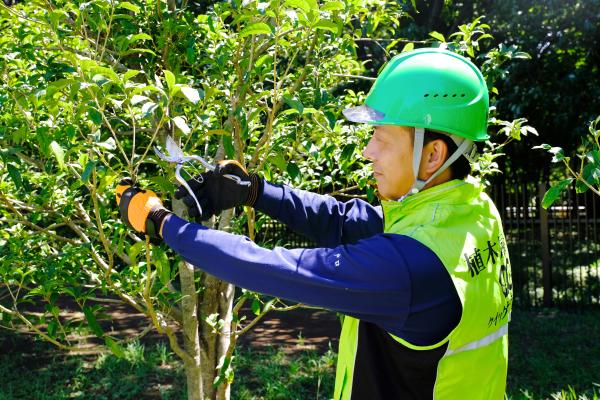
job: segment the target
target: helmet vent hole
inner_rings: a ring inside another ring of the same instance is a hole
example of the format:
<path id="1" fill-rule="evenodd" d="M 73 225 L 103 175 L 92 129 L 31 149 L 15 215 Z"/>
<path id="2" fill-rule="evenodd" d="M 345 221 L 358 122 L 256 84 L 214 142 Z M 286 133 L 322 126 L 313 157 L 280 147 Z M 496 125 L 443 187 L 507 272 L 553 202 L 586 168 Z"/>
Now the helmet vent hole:
<path id="1" fill-rule="evenodd" d="M 466 96 L 463 92 L 461 95 L 461 97 L 465 97 Z"/>
<path id="2" fill-rule="evenodd" d="M 440 95 L 438 94 L 434 94 L 434 97 L 438 97 Z"/>
<path id="3" fill-rule="evenodd" d="M 444 94 L 443 96 L 444 98 L 449 96 L 447 95 L 449 94 Z"/>
<path id="4" fill-rule="evenodd" d="M 452 96 L 453 98 L 458 96 L 456 95 L 458 94 L 453 94 Z"/>
<path id="5" fill-rule="evenodd" d="M 423 96 L 425 97 L 429 97 L 429 93 L 427 93 Z"/>

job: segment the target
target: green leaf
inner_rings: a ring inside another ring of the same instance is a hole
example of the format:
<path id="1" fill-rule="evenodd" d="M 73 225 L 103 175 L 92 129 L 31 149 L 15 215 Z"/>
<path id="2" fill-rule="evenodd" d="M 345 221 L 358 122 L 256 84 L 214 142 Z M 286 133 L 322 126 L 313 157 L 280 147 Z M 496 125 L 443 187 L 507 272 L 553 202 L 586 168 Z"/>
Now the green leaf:
<path id="1" fill-rule="evenodd" d="M 149 49 L 139 48 L 132 48 L 120 53 L 121 54 L 124 56 L 126 55 L 140 53 L 145 53 L 150 54 L 154 56 L 156 56 L 156 53 L 153 51 Z"/>
<path id="2" fill-rule="evenodd" d="M 291 162 L 287 164 L 287 171 L 290 176 L 294 179 L 295 179 L 300 176 L 300 171 L 299 167 L 295 164 Z"/>
<path id="3" fill-rule="evenodd" d="M 173 95 L 175 91 L 176 80 L 175 76 L 172 72 L 168 70 L 164 70 L 164 74 L 167 85 L 169 89 L 169 94 Z"/>
<path id="4" fill-rule="evenodd" d="M 130 43 L 134 43 L 140 41 L 148 40 L 152 40 L 153 38 L 149 35 L 145 33 L 138 33 L 140 34 L 130 35 L 128 38 Z"/>
<path id="5" fill-rule="evenodd" d="M 56 141 L 52 141 L 50 144 L 50 148 L 52 151 L 58 162 L 60 168 L 62 169 L 65 167 L 64 160 L 64 150 Z"/>
<path id="6" fill-rule="evenodd" d="M 123 8 L 133 12 L 134 14 L 138 14 L 140 11 L 140 7 L 129 2 L 125 2 L 120 2 L 117 7 L 118 8 Z"/>
<path id="7" fill-rule="evenodd" d="M 325 30 L 330 31 L 334 33 L 338 33 L 339 32 L 337 24 L 329 20 L 325 20 L 321 19 L 315 24 L 314 28 L 317 29 Z"/>
<path id="8" fill-rule="evenodd" d="M 287 105 L 296 110 L 301 114 L 303 113 L 304 109 L 304 107 L 302 103 L 298 100 L 292 98 L 288 95 L 287 94 L 283 96 L 284 101 Z"/>
<path id="9" fill-rule="evenodd" d="M 60 79 L 58 80 L 53 82 L 49 84 L 47 89 L 46 91 L 46 95 L 47 97 L 51 97 L 56 93 L 68 86 L 76 82 L 75 80 L 71 79 Z"/>
<path id="10" fill-rule="evenodd" d="M 191 103 L 196 104 L 200 101 L 200 94 L 198 90 L 187 86 L 181 86 L 181 91 L 182 93 Z"/>
<path id="11" fill-rule="evenodd" d="M 87 112 L 89 119 L 97 125 L 101 125 L 102 123 L 102 116 L 100 112 L 96 109 L 93 107 L 88 107 L 88 111 Z"/>
<path id="12" fill-rule="evenodd" d="M 223 135 L 222 138 L 225 151 L 227 158 L 234 158 L 235 156 L 235 150 L 232 143 L 232 139 L 230 135 Z"/>
<path id="13" fill-rule="evenodd" d="M 56 332 L 58 325 L 57 321 L 54 319 L 48 323 L 47 332 L 50 337 L 55 338 Z"/>
<path id="14" fill-rule="evenodd" d="M 142 72 L 143 71 L 128 69 L 123 76 L 123 79 L 122 79 L 124 83 L 128 81 L 135 76 L 136 76 Z"/>
<path id="15" fill-rule="evenodd" d="M 309 7 L 311 11 L 317 11 L 319 10 L 318 1 L 319 0 L 305 0 Z"/>
<path id="16" fill-rule="evenodd" d="M 354 161 L 352 159 L 354 152 L 356 148 L 356 144 L 355 143 L 352 143 L 345 145 L 343 149 L 340 157 L 341 161 L 346 162 Z"/>
<path id="17" fill-rule="evenodd" d="M 546 151 L 551 149 L 552 147 L 551 145 L 547 144 L 543 144 L 541 145 L 533 146 L 532 149 L 539 149 L 546 150 Z"/>
<path id="18" fill-rule="evenodd" d="M 401 52 L 406 52 L 414 50 L 414 43 L 412 42 L 408 43 L 406 43 L 403 48 Z"/>
<path id="19" fill-rule="evenodd" d="M 116 149 L 118 147 L 117 146 L 115 141 L 113 137 L 109 138 L 105 141 L 96 143 L 97 146 L 105 149 L 111 151 Z"/>
<path id="20" fill-rule="evenodd" d="M 91 72 L 97 74 L 101 75 L 105 77 L 111 81 L 116 83 L 120 83 L 120 80 L 117 74 L 111 69 L 106 67 L 97 66 L 90 69 Z"/>
<path id="21" fill-rule="evenodd" d="M 345 6 L 343 2 L 339 1 L 329 1 L 324 4 L 321 8 L 322 11 L 327 11 L 344 10 Z"/>
<path id="22" fill-rule="evenodd" d="M 547 151 L 551 153 L 555 155 L 554 156 L 551 161 L 554 163 L 563 161 L 565 158 L 563 149 L 560 147 L 553 147 Z"/>
<path id="23" fill-rule="evenodd" d="M 594 151 L 589 151 L 585 156 L 588 162 L 597 165 L 599 168 L 600 166 L 600 150 L 592 150 Z"/>
<path id="24" fill-rule="evenodd" d="M 137 265 L 137 258 L 142 249 L 144 248 L 145 244 L 142 240 L 130 246 L 128 250 L 128 255 L 132 264 L 133 265 Z"/>
<path id="25" fill-rule="evenodd" d="M 286 0 L 285 5 L 291 8 L 300 9 L 306 13 L 308 13 L 309 12 L 311 8 L 308 2 L 304 0 Z"/>
<path id="26" fill-rule="evenodd" d="M 280 170 L 284 172 L 287 168 L 287 163 L 284 157 L 281 153 L 277 152 L 268 160 Z"/>
<path id="27" fill-rule="evenodd" d="M 167 285 L 170 280 L 170 272 L 171 274 L 170 264 L 167 255 L 163 249 L 157 246 L 152 248 L 152 259 L 156 267 L 158 276 L 160 280 L 163 285 Z"/>
<path id="28" fill-rule="evenodd" d="M 582 177 L 585 181 L 589 183 L 589 184 L 596 185 L 600 184 L 600 168 L 596 166 L 593 164 L 589 164 L 584 167 L 582 174 Z"/>
<path id="29" fill-rule="evenodd" d="M 559 183 L 551 187 L 546 193 L 543 198 L 542 203 L 542 207 L 546 209 L 550 207 L 560 196 L 563 191 L 573 182 L 573 178 L 569 178 L 559 182 Z"/>
<path id="30" fill-rule="evenodd" d="M 81 176 L 81 180 L 85 183 L 87 183 L 88 179 L 95 167 L 95 161 L 88 161 Z"/>
<path id="31" fill-rule="evenodd" d="M 432 31 L 434 32 L 430 32 L 429 35 L 430 36 L 437 40 L 441 42 L 446 42 L 444 35 L 436 31 Z"/>
<path id="32" fill-rule="evenodd" d="M 7 166 L 8 172 L 10 177 L 14 183 L 17 189 L 22 188 L 23 184 L 22 178 L 20 172 L 15 166 L 11 164 L 7 164 Z"/>
<path id="33" fill-rule="evenodd" d="M 89 326 L 96 335 L 96 336 L 101 337 L 105 334 L 104 333 L 101 327 L 97 321 L 93 311 L 91 307 L 89 306 L 84 306 L 83 311 Z"/>
<path id="34" fill-rule="evenodd" d="M 141 102 L 145 101 L 149 99 L 147 96 L 139 95 L 133 95 L 130 101 L 131 105 L 135 105 Z"/>
<path id="35" fill-rule="evenodd" d="M 175 117 L 171 119 L 175 125 L 179 129 L 185 134 L 188 135 L 191 131 L 184 118 L 180 116 Z"/>
<path id="36" fill-rule="evenodd" d="M 255 23 L 248 25 L 239 33 L 239 37 L 242 38 L 252 35 L 266 34 L 270 34 L 273 32 L 271 28 L 268 24 L 261 22 Z"/>
<path id="37" fill-rule="evenodd" d="M 149 101 L 143 105 L 141 110 L 145 118 L 149 116 L 155 111 L 158 106 L 156 103 Z"/>
<path id="38" fill-rule="evenodd" d="M 119 344 L 109 337 L 105 337 L 105 342 L 106 346 L 110 349 L 113 354 L 119 358 L 125 358 L 125 352 L 124 350 Z"/>
<path id="39" fill-rule="evenodd" d="M 255 298 L 252 302 L 251 305 L 252 312 L 256 315 L 260 315 L 261 307 L 261 305 L 259 300 Z"/>

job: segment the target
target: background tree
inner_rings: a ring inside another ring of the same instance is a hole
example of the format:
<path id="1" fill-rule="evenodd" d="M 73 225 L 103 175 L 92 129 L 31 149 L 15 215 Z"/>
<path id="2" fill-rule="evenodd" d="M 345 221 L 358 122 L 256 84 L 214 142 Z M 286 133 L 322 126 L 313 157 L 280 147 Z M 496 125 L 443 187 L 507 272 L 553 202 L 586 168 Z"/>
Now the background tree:
<path id="1" fill-rule="evenodd" d="M 536 127 L 540 133 L 541 139 L 530 139 L 506 149 L 507 157 L 502 159 L 502 168 L 505 172 L 504 176 L 523 181 L 536 181 L 549 179 L 552 170 L 541 152 L 532 154 L 529 148 L 540 141 L 562 147 L 568 153 L 572 153 L 587 134 L 587 125 L 596 117 L 600 104 L 600 27 L 598 20 L 600 13 L 600 0 L 538 1 L 527 0 L 491 1 L 440 1 L 431 2 L 417 1 L 418 13 L 406 8 L 408 16 L 401 31 L 410 39 L 423 37 L 428 29 L 447 35 L 455 31 L 457 26 L 482 16 L 493 29 L 494 40 L 480 43 L 484 52 L 499 43 L 510 50 L 513 45 L 520 51 L 528 53 L 531 57 L 530 61 L 510 63 L 501 78 L 497 80 L 497 86 L 502 95 L 496 103 L 498 114 L 507 119 L 515 119 L 525 115 L 531 125 Z M 558 169 L 557 176 L 564 176 L 564 170 Z"/>

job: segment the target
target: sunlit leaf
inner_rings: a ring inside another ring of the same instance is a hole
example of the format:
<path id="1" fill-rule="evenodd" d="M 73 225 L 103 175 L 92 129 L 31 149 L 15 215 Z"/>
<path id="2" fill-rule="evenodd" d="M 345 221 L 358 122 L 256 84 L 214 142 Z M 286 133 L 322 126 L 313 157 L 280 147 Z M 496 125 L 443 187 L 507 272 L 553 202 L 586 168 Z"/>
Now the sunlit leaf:
<path id="1" fill-rule="evenodd" d="M 429 35 L 430 36 L 437 40 L 441 42 L 446 42 L 444 35 L 436 31 L 432 31 L 434 32 L 430 32 Z"/>
<path id="2" fill-rule="evenodd" d="M 309 12 L 311 8 L 308 2 L 304 0 L 286 0 L 285 5 L 292 8 L 299 9 L 305 12 Z"/>
<path id="3" fill-rule="evenodd" d="M 117 6 L 119 8 L 123 8 L 133 12 L 134 14 L 138 14 L 140 11 L 140 7 L 129 2 L 123 1 L 124 2 L 119 2 Z"/>
<path id="4" fill-rule="evenodd" d="M 321 10 L 322 11 L 327 11 L 344 10 L 345 6 L 343 2 L 339 1 L 329 1 L 322 5 Z"/>
<path id="5" fill-rule="evenodd" d="M 181 86 L 181 89 L 180 87 L 182 93 L 188 100 L 194 104 L 197 104 L 200 100 L 200 94 L 198 90 L 197 89 L 186 86 Z"/>
<path id="6" fill-rule="evenodd" d="M 184 118 L 180 116 L 179 116 L 172 118 L 173 123 L 177 126 L 178 129 L 182 131 L 186 135 L 190 133 L 191 131 Z"/>
<path id="7" fill-rule="evenodd" d="M 239 33 L 239 37 L 242 38 L 252 35 L 271 34 L 272 30 L 268 24 L 261 22 L 255 23 L 248 25 Z"/>
<path id="8" fill-rule="evenodd" d="M 322 19 L 317 22 L 313 28 L 318 29 L 330 31 L 334 33 L 338 33 L 338 25 L 335 23 L 329 20 L 324 20 Z"/>
<path id="9" fill-rule="evenodd" d="M 561 181 L 549 189 L 544 196 L 542 202 L 542 206 L 546 209 L 550 207 L 560 196 L 563 191 L 573 182 L 573 178 L 569 178 Z"/>
<path id="10" fill-rule="evenodd" d="M 132 95 L 131 101 L 130 101 L 132 105 L 136 105 L 136 104 L 140 103 L 149 99 L 147 96 L 139 95 L 134 95 L 133 97 Z"/>
<path id="11" fill-rule="evenodd" d="M 176 80 L 175 76 L 172 72 L 168 70 L 164 70 L 164 76 L 167 83 L 167 85 L 170 94 L 174 94 L 175 90 Z"/>
<path id="12" fill-rule="evenodd" d="M 149 35 L 144 33 L 140 33 L 138 34 L 132 35 L 128 38 L 130 43 L 134 43 L 140 41 L 148 40 L 152 40 L 152 37 Z"/>
<path id="13" fill-rule="evenodd" d="M 52 141 L 50 144 L 50 148 L 52 152 L 56 158 L 60 168 L 63 169 L 65 166 L 64 161 L 64 157 L 65 155 L 64 150 L 56 141 Z"/>

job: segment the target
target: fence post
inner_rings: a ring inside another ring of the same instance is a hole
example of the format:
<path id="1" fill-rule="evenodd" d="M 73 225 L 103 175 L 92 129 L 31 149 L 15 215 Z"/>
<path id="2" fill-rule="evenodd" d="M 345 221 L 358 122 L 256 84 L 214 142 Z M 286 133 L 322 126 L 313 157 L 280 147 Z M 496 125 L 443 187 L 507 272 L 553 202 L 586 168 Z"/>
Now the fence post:
<path id="1" fill-rule="evenodd" d="M 542 254 L 542 269 L 543 291 L 543 304 L 546 308 L 552 306 L 552 284 L 551 267 L 550 244 L 548 217 L 548 211 L 542 207 L 542 200 L 546 191 L 546 183 L 540 183 L 538 187 L 538 203 L 540 219 Z"/>

